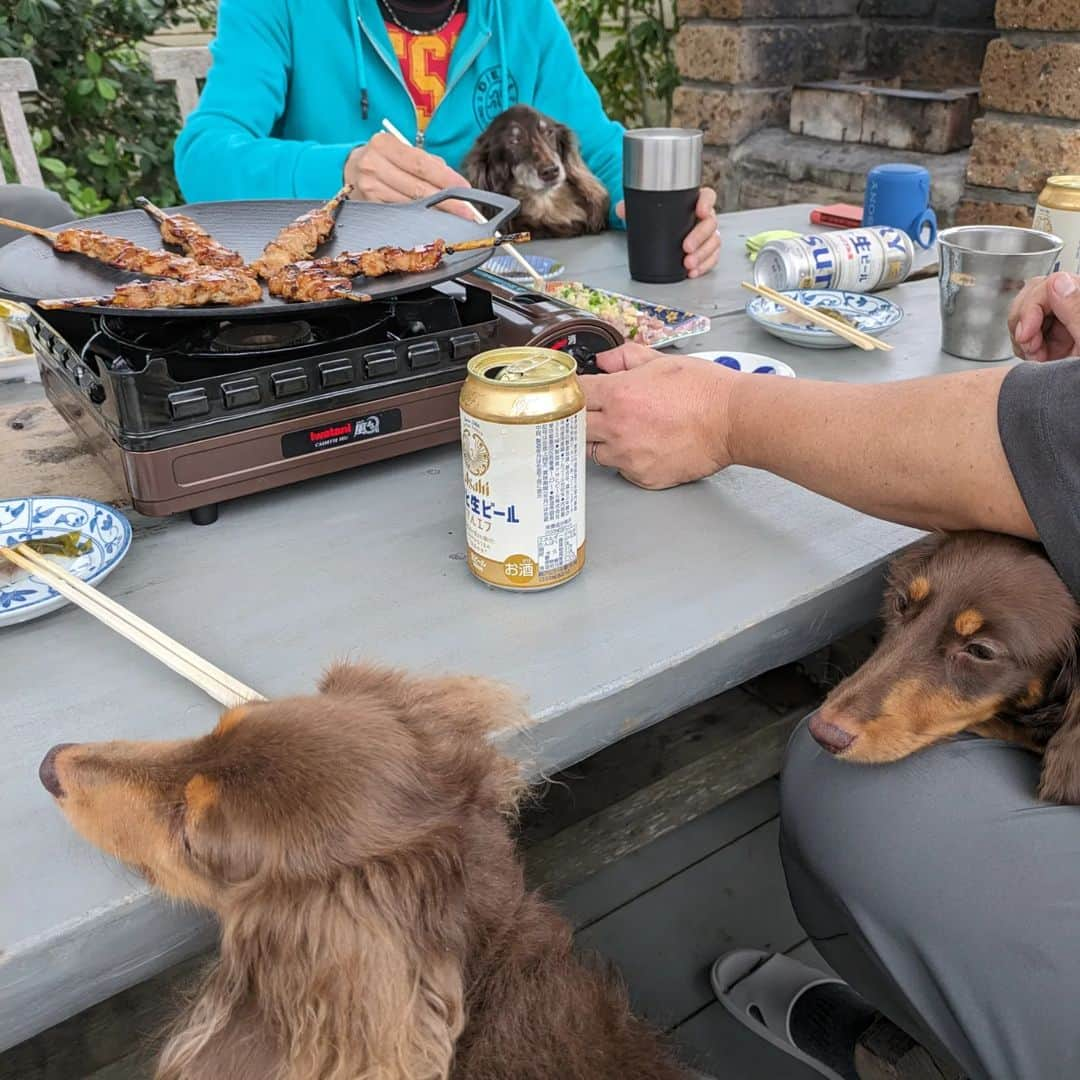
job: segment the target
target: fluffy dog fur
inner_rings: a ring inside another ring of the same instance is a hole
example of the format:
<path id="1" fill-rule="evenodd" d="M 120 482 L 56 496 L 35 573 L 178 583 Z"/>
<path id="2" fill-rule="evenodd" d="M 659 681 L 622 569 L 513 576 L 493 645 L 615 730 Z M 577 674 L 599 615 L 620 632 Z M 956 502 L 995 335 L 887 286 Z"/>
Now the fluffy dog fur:
<path id="1" fill-rule="evenodd" d="M 491 747 L 487 733 L 524 720 L 517 704 L 499 687 L 469 678 L 417 679 L 370 667 L 337 666 L 324 677 L 319 696 L 254 704 L 229 711 L 206 737 L 166 743 L 67 744 L 52 749 L 41 764 L 41 779 L 73 826 L 94 844 L 138 870 L 166 895 L 212 909 L 221 923 L 221 952 L 170 1034 L 157 1069 L 158 1080 L 674 1080 L 688 1076 L 667 1056 L 653 1032 L 632 1016 L 620 985 L 604 968 L 575 957 L 569 925 L 525 885 L 509 828 L 524 789 L 517 767 Z"/>
<path id="2" fill-rule="evenodd" d="M 479 138 L 464 162 L 465 175 L 474 187 L 514 197 L 522 204 L 513 221 L 513 229 L 530 231 L 534 237 L 570 237 L 601 232 L 606 228 L 610 198 L 605 188 L 588 169 L 581 157 L 576 136 L 569 128 L 527 106 L 518 105 L 500 114 Z"/>
<path id="3" fill-rule="evenodd" d="M 1078 674 L 1078 635 L 1080 609 L 1038 545 L 985 532 L 939 535 L 916 546 L 892 564 L 884 609 L 885 634 L 871 660 L 833 691 L 809 726 L 818 743 L 844 760 L 868 763 L 894 761 L 963 731 L 1007 739 L 1044 756 L 1039 795 L 1049 801 L 1080 805 L 1080 678 Z"/>

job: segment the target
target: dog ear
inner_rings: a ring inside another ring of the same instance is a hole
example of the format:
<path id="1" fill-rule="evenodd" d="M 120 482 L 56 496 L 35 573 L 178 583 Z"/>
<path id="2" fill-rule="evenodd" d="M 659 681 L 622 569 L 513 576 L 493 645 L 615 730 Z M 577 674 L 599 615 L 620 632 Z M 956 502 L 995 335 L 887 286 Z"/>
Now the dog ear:
<path id="1" fill-rule="evenodd" d="M 463 163 L 462 170 L 472 187 L 478 190 L 505 193 L 505 175 L 501 184 L 499 181 L 498 172 L 505 173 L 505 169 L 496 169 L 496 157 L 498 152 L 494 144 L 491 127 L 478 138 Z"/>
<path id="2" fill-rule="evenodd" d="M 333 878 L 280 892 L 261 886 L 222 915 L 221 950 L 187 1013 L 178 1020 L 165 1047 L 157 1075 L 171 1080 L 231 1073 L 207 1068 L 211 1039 L 234 1031 L 256 1045 L 244 1047 L 244 1061 L 258 1053 L 267 1033 L 252 1029 L 250 1002 L 252 984 L 258 986 L 259 1022 L 285 1044 L 291 1077 L 341 1076 L 343 1061 L 350 1076 L 435 1078 L 449 1076 L 456 1042 L 465 1026 L 464 965 L 467 935 L 463 882 L 441 855 L 409 866 L 396 859 L 362 868 L 343 868 Z M 268 1067 L 261 1076 L 279 1073 Z"/>
<path id="3" fill-rule="evenodd" d="M 1048 707 L 1060 711 L 1060 725 L 1045 747 L 1039 791 L 1039 796 L 1046 801 L 1069 805 L 1080 805 L 1080 637 L 1074 640 L 1072 649 L 1065 659 L 1050 694 L 1053 704 Z"/>
<path id="4" fill-rule="evenodd" d="M 588 168 L 581 156 L 579 142 L 575 133 L 568 125 L 556 124 L 557 148 L 565 169 L 568 183 L 580 193 L 586 212 L 586 229 L 588 233 L 602 232 L 606 227 L 610 202 L 610 197 L 606 189 Z"/>

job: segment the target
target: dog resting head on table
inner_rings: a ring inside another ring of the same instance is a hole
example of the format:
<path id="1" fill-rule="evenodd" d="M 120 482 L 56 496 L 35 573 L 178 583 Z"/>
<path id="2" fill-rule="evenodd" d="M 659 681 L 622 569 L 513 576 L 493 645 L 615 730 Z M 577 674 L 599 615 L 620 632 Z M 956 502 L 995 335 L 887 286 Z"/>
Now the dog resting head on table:
<path id="1" fill-rule="evenodd" d="M 811 733 L 822 746 L 846 761 L 869 763 L 892 762 L 963 731 L 1012 741 L 1044 755 L 1039 794 L 1048 801 L 1080 804 L 1080 677 L 1078 673 L 1078 636 L 1080 609 L 1039 546 L 1018 539 L 986 533 L 939 534 L 916 545 L 892 563 L 883 611 L 885 633 L 875 653 L 856 673 L 835 687 L 809 725 Z"/>
<path id="2" fill-rule="evenodd" d="M 517 105 L 498 115 L 476 142 L 464 161 L 463 170 L 473 187 L 517 198 L 522 207 L 513 219 L 513 229 L 529 231 L 533 237 L 571 237 L 602 232 L 607 226 L 610 198 L 605 188 L 586 166 L 580 154 L 576 135 L 570 128 L 528 106 Z"/>
<path id="3" fill-rule="evenodd" d="M 622 1080 L 676 1080 L 687 1075 L 670 1062 L 653 1033 L 630 1013 L 621 985 L 605 970 L 573 956 L 570 926 L 526 887 L 509 830 L 525 788 L 518 767 L 491 746 L 488 733 L 525 722 L 524 713 L 504 688 L 470 678 L 413 679 L 381 668 L 341 666 L 330 669 L 317 696 L 256 703 L 229 710 L 206 737 L 163 743 L 66 744 L 52 749 L 41 764 L 41 779 L 73 826 L 87 839 L 135 869 L 164 894 L 211 909 L 221 919 L 221 951 L 167 1040 L 156 1074 L 162 1080 Z"/>

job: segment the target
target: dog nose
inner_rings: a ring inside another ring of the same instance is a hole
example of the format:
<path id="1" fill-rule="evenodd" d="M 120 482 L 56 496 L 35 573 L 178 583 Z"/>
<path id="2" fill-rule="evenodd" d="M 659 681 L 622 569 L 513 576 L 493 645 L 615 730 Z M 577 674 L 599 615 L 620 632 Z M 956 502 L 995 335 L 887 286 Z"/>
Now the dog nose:
<path id="1" fill-rule="evenodd" d="M 63 791 L 56 768 L 56 760 L 60 752 L 76 744 L 72 743 L 62 743 L 51 748 L 44 757 L 39 768 L 39 777 L 44 787 L 53 797 L 58 798 L 63 795 Z"/>
<path id="2" fill-rule="evenodd" d="M 538 171 L 539 178 L 546 182 L 551 182 L 556 180 L 560 174 L 560 170 L 557 163 L 551 163 L 541 167 Z"/>
<path id="3" fill-rule="evenodd" d="M 856 736 L 824 717 L 821 712 L 817 712 L 811 719 L 809 725 L 810 733 L 817 742 L 832 754 L 839 754 L 848 749 L 855 740 Z"/>

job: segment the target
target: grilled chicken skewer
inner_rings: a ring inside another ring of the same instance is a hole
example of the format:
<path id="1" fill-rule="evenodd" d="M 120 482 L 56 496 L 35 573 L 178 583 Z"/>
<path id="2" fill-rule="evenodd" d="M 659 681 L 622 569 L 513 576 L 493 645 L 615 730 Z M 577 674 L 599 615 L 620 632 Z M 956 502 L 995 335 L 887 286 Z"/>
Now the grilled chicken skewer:
<path id="1" fill-rule="evenodd" d="M 199 307 L 213 305 L 242 306 L 262 300 L 262 288 L 259 282 L 249 274 L 234 269 L 214 270 L 203 267 L 201 276 L 187 281 L 136 281 L 118 286 L 111 296 L 40 300 L 37 305 L 46 310 L 68 309 L 91 307 L 113 307 L 136 309 Z"/>
<path id="2" fill-rule="evenodd" d="M 274 239 L 267 244 L 261 256 L 251 264 L 251 269 L 267 282 L 272 275 L 288 264 L 310 259 L 320 245 L 328 239 L 335 226 L 337 212 L 351 190 L 351 185 L 347 185 L 332 199 L 324 205 L 304 214 L 283 228 Z"/>
<path id="3" fill-rule="evenodd" d="M 245 264 L 241 255 L 216 241 L 204 228 L 191 218 L 183 214 L 167 213 L 156 206 L 150 200 L 140 196 L 135 200 L 136 204 L 158 223 L 164 242 L 181 248 L 185 254 L 201 265 L 218 269 L 243 268 Z"/>
<path id="4" fill-rule="evenodd" d="M 267 284 L 271 295 L 290 302 L 308 302 L 344 299 L 365 302 L 371 300 L 370 295 L 353 293 L 351 278 L 318 267 L 309 260 L 286 265 L 269 277 Z"/>
<path id="5" fill-rule="evenodd" d="M 208 269 L 191 258 L 163 250 L 150 250 L 121 237 L 112 236 L 100 231 L 81 228 L 69 228 L 58 232 L 27 225 L 0 217 L 0 224 L 38 235 L 49 241 L 58 253 L 77 253 L 116 268 L 155 276 L 187 280 L 198 277 Z"/>
<path id="6" fill-rule="evenodd" d="M 532 238 L 527 231 L 499 237 L 480 239 L 451 244 L 439 239 L 431 243 L 407 249 L 389 246 L 358 252 L 347 252 L 314 260 L 312 265 L 321 270 L 347 277 L 363 276 L 371 279 L 393 273 L 418 273 L 436 269 L 446 255 L 456 252 L 496 247 L 505 243 L 524 243 Z"/>

